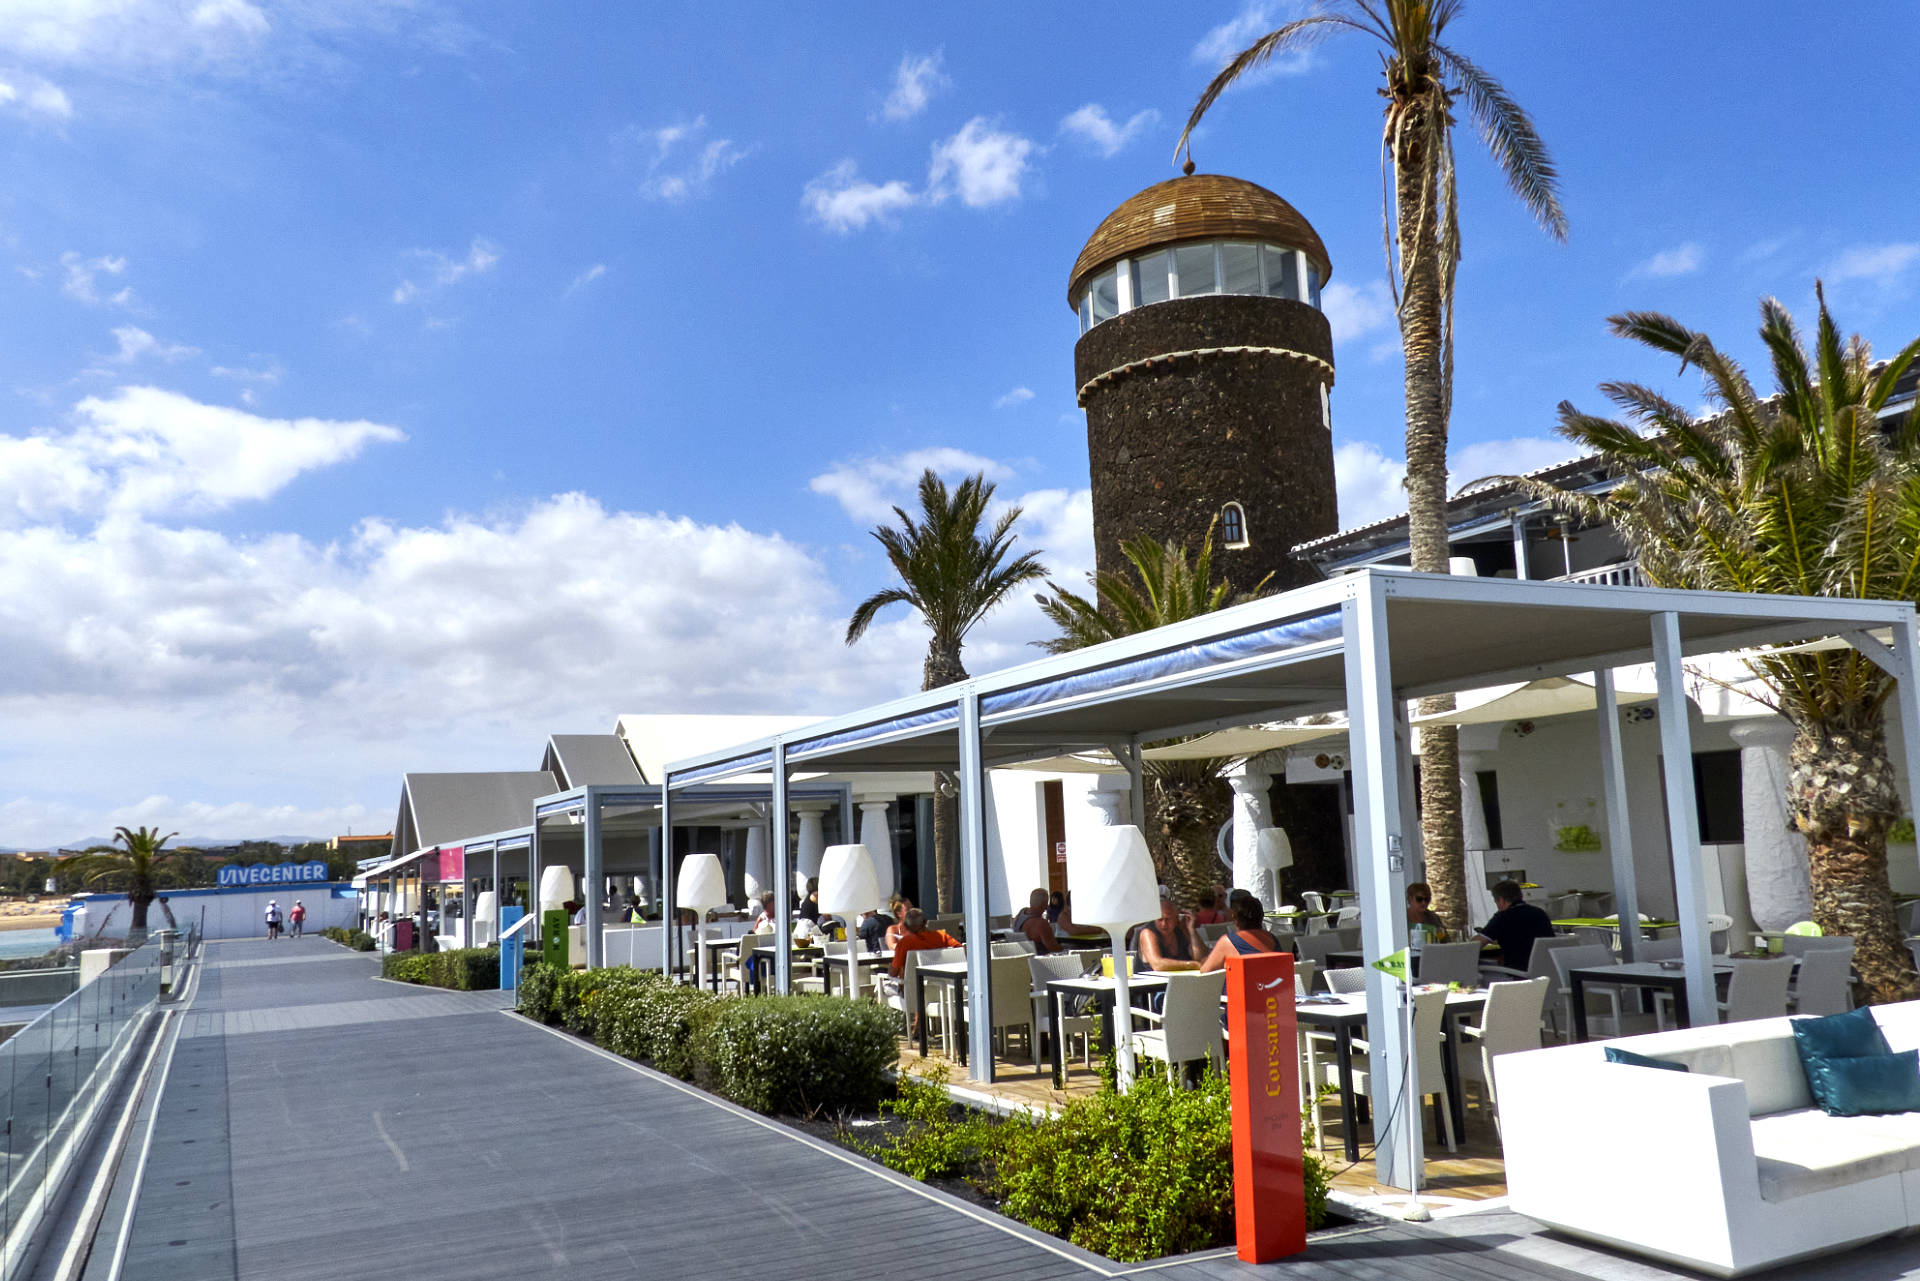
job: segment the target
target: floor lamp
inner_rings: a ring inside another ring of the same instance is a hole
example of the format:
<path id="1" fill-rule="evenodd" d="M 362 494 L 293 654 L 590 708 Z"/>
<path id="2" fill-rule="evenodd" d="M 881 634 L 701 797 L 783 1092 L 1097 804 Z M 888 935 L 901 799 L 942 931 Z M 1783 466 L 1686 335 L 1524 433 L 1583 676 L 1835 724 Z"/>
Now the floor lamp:
<path id="1" fill-rule="evenodd" d="M 849 998 L 856 998 L 860 991 L 857 928 L 859 914 L 877 908 L 879 904 L 878 878 L 869 849 L 864 843 L 829 846 L 823 853 L 819 877 L 818 900 L 820 913 L 840 916 L 845 924 Z"/>
<path id="2" fill-rule="evenodd" d="M 695 988 L 703 986 L 705 979 L 706 953 L 704 947 L 704 925 L 707 912 L 727 902 L 724 869 L 715 853 L 694 853 L 686 856 L 681 864 L 676 892 L 679 906 L 695 912 Z M 666 927 L 662 933 L 662 948 L 670 948 L 671 932 L 678 929 L 674 922 L 664 922 Z"/>
<path id="3" fill-rule="evenodd" d="M 1160 908 L 1158 884 L 1146 838 L 1137 826 L 1123 825 L 1096 829 L 1091 838 L 1069 843 L 1067 877 L 1076 922 L 1101 928 L 1109 934 L 1115 980 L 1114 1025 L 1118 1064 L 1118 1084 L 1123 1091 L 1130 1087 L 1134 1073 L 1128 970 L 1125 937 L 1128 927 L 1157 918 Z"/>

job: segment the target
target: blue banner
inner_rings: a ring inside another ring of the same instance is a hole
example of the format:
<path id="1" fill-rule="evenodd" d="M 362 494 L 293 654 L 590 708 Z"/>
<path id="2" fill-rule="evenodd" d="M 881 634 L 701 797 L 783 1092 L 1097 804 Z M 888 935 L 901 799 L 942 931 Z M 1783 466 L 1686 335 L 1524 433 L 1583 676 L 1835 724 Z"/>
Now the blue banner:
<path id="1" fill-rule="evenodd" d="M 239 865 L 225 865 L 218 869 L 217 884 L 221 886 L 249 886 L 324 882 L 328 880 L 327 864 L 322 860 L 295 863 Z"/>

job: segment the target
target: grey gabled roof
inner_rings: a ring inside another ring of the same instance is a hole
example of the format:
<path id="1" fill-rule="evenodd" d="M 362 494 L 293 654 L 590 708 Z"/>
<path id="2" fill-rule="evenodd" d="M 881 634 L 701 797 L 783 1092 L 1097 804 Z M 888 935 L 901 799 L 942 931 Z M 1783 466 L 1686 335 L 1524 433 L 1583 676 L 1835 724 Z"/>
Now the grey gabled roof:
<path id="1" fill-rule="evenodd" d="M 560 790 L 553 773 L 542 770 L 450 773 L 409 773 L 404 776 L 399 812 L 394 827 L 394 857 L 399 857 L 423 848 L 459 842 L 463 839 L 523 827 L 531 823 L 534 800 Z"/>
<path id="2" fill-rule="evenodd" d="M 587 786 L 637 784 L 644 781 L 625 742 L 616 734 L 555 734 L 550 737 L 542 762 L 542 769 L 553 773 L 562 791 Z"/>

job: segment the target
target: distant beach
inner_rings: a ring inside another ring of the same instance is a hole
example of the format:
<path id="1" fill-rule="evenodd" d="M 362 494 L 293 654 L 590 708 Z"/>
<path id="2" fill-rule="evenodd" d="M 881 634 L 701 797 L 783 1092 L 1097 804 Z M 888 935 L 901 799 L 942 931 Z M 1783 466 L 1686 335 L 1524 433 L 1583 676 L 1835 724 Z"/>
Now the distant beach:
<path id="1" fill-rule="evenodd" d="M 64 901 L 56 902 L 43 901 L 35 904 L 21 903 L 0 904 L 0 931 L 32 929 L 49 929 L 59 924 Z"/>

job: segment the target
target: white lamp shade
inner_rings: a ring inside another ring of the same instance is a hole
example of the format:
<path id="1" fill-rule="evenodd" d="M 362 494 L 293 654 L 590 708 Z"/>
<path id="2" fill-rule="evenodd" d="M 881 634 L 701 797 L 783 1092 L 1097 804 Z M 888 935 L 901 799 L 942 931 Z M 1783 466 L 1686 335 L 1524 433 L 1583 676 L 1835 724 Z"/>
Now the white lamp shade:
<path id="1" fill-rule="evenodd" d="M 495 890 L 480 891 L 477 895 L 473 914 L 476 921 L 492 922 L 498 919 L 498 898 Z"/>
<path id="2" fill-rule="evenodd" d="M 1106 929 L 1111 934 L 1159 915 L 1158 883 L 1146 839 L 1138 827 L 1123 825 L 1095 829 L 1087 838 L 1074 840 L 1068 847 L 1067 881 L 1073 897 L 1072 919 Z"/>
<path id="3" fill-rule="evenodd" d="M 542 869 L 539 890 L 539 905 L 542 910 L 561 908 L 568 902 L 575 900 L 574 887 L 574 876 L 570 868 L 563 865 L 551 865 Z"/>
<path id="4" fill-rule="evenodd" d="M 725 903 L 727 899 L 724 870 L 717 855 L 713 853 L 694 853 L 686 856 L 680 867 L 676 898 L 681 906 L 702 914 Z"/>
<path id="5" fill-rule="evenodd" d="M 818 899 L 821 912 L 835 915 L 846 916 L 877 908 L 881 898 L 873 859 L 864 843 L 829 846 L 823 853 L 819 877 Z"/>
<path id="6" fill-rule="evenodd" d="M 1275 870 L 1292 866 L 1293 860 L 1290 840 L 1286 831 L 1278 827 L 1267 827 L 1258 830 L 1256 852 L 1259 866 L 1264 869 Z"/>

